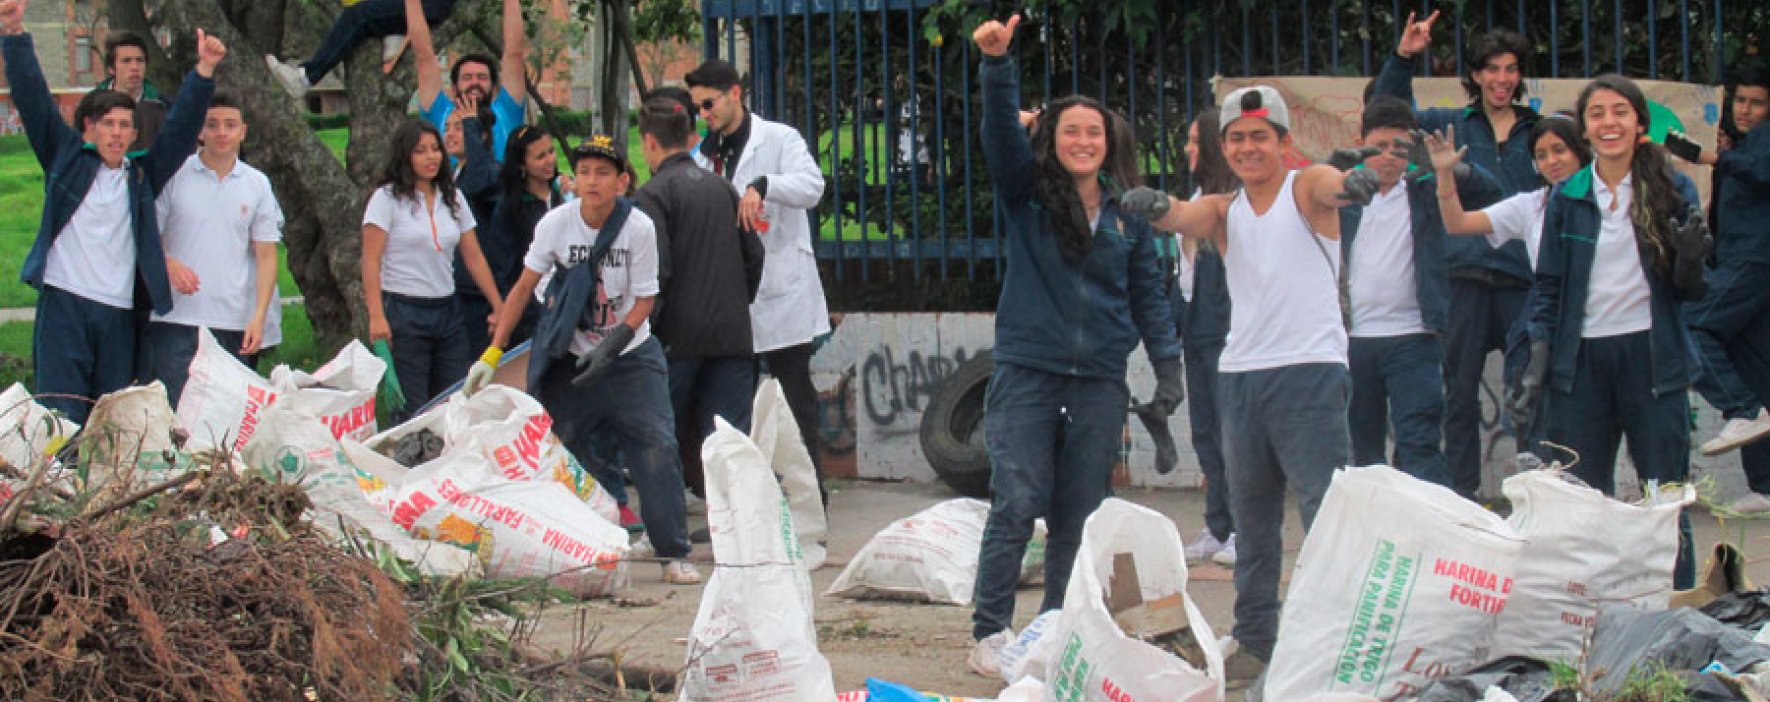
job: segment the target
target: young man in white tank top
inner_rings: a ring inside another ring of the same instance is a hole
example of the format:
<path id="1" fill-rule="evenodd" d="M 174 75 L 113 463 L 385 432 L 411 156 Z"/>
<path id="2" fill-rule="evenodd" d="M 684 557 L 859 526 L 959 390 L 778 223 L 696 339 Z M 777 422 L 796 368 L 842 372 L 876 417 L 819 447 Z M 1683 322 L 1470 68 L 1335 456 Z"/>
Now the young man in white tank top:
<path id="1" fill-rule="evenodd" d="M 1218 395 L 1231 510 L 1238 532 L 1234 637 L 1240 646 L 1225 662 L 1230 687 L 1244 687 L 1262 672 L 1275 644 L 1278 625 L 1285 486 L 1295 489 L 1305 529 L 1310 526 L 1335 470 L 1346 466 L 1351 455 L 1346 417 L 1350 392 L 1346 330 L 1340 301 L 1340 226 L 1338 208 L 1347 204 L 1368 205 L 1377 188 L 1377 177 L 1366 169 L 1345 173 L 1323 164 L 1291 172 L 1281 158 L 1291 144 L 1287 106 L 1274 88 L 1255 86 L 1231 92 L 1221 109 L 1223 151 L 1245 188 L 1231 196 L 1208 196 L 1187 203 L 1150 188 L 1133 189 L 1121 198 L 1122 213 L 1145 217 L 1158 228 L 1213 240 L 1222 252 L 1232 305 L 1229 337 L 1219 365 Z"/>

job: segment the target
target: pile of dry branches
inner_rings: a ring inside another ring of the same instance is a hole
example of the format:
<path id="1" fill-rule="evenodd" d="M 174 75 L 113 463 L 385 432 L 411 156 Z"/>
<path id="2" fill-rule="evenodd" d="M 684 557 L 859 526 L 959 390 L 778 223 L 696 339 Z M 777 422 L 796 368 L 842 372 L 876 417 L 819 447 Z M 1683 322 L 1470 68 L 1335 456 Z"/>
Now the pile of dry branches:
<path id="1" fill-rule="evenodd" d="M 15 530 L 0 534 L 0 698 L 35 700 L 366 700 L 390 698 L 413 645 L 403 590 L 366 559 L 348 556 L 298 520 L 307 500 L 299 488 L 218 470 L 174 493 L 151 495 L 95 518 L 75 518 L 31 534 Z"/>

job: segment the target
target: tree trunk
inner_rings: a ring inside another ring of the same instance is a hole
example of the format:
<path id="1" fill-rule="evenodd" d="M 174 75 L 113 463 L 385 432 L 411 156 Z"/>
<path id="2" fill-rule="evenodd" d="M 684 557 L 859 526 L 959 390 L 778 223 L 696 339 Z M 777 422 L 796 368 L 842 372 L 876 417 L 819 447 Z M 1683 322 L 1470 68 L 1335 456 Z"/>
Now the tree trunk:
<path id="1" fill-rule="evenodd" d="M 223 14 L 220 0 L 166 0 L 155 20 L 170 28 L 203 28 L 227 42 L 231 54 L 216 71 L 219 85 L 236 93 L 244 104 L 249 130 L 242 152 L 247 161 L 270 177 L 286 220 L 284 232 L 288 263 L 303 296 L 321 354 L 327 354 L 367 328 L 360 281 L 360 220 L 372 174 L 382 163 L 388 138 L 404 116 L 414 83 L 409 62 L 388 79 L 381 76 L 380 42 L 364 42 L 348 58 L 342 75 L 352 112 L 348 170 L 334 158 L 306 122 L 301 106 L 274 81 L 254 45 L 273 49 L 278 45 L 260 37 L 248 37 Z M 189 66 L 195 56 L 176 54 L 193 50 L 188 42 L 174 45 L 174 59 Z M 259 32 L 281 24 L 277 21 L 252 23 Z"/>
<path id="2" fill-rule="evenodd" d="M 273 53 L 281 46 L 284 30 L 284 16 L 286 8 L 286 0 L 220 0 L 224 12 L 232 24 L 243 32 L 248 40 L 256 44 L 250 48 L 253 55 Z"/>
<path id="3" fill-rule="evenodd" d="M 597 28 L 601 41 L 599 48 L 601 53 L 600 96 L 597 120 L 603 133 L 618 137 L 627 132 L 627 90 L 625 58 L 620 34 L 621 28 L 630 24 L 627 3 L 617 0 L 604 0 L 600 6 L 603 16 Z"/>

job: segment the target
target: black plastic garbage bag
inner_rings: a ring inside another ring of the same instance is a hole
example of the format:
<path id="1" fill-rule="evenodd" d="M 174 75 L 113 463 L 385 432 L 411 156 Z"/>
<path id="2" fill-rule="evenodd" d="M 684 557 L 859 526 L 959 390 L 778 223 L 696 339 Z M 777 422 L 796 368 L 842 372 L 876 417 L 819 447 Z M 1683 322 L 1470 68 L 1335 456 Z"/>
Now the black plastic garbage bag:
<path id="1" fill-rule="evenodd" d="M 1770 622 L 1770 591 L 1760 590 L 1727 593 L 1700 608 L 1703 613 L 1727 625 L 1753 632 L 1759 631 L 1766 622 Z"/>
<path id="2" fill-rule="evenodd" d="M 1693 609 L 1682 608 L 1658 612 L 1645 612 L 1618 608 L 1601 611 L 1595 628 L 1586 663 L 1586 674 L 1595 693 L 1611 694 L 1622 687 L 1636 667 L 1657 665 L 1672 671 L 1699 671 L 1714 661 L 1735 672 L 1744 672 L 1752 666 L 1770 659 L 1770 646 L 1754 642 L 1749 634 Z"/>
<path id="3" fill-rule="evenodd" d="M 1519 657 L 1508 657 L 1487 663 L 1460 675 L 1439 678 L 1427 686 L 1417 698 L 1417 702 L 1479 702 L 1489 688 L 1497 687 L 1510 694 L 1520 702 L 1575 702 L 1574 691 L 1555 691 L 1550 667 L 1545 663 L 1534 659 Z"/>

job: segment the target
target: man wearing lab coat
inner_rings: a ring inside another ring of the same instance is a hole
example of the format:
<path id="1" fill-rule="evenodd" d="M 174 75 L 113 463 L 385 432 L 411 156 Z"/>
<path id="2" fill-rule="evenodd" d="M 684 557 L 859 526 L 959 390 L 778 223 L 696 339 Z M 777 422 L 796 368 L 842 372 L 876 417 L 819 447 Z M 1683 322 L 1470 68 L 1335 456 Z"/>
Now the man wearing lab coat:
<path id="1" fill-rule="evenodd" d="M 811 382 L 809 367 L 814 339 L 830 330 L 829 316 L 814 253 L 807 211 L 817 206 L 824 186 L 823 175 L 800 134 L 790 126 L 766 120 L 745 109 L 739 75 L 731 64 L 717 59 L 706 62 L 684 77 L 693 100 L 707 126 L 707 136 L 693 154 L 698 164 L 726 178 L 740 195 L 738 214 L 740 227 L 759 233 L 766 252 L 760 287 L 750 308 L 754 350 L 771 375 L 779 380 L 822 483 L 823 474 L 816 438 L 817 393 Z"/>

